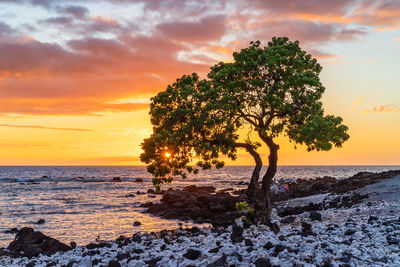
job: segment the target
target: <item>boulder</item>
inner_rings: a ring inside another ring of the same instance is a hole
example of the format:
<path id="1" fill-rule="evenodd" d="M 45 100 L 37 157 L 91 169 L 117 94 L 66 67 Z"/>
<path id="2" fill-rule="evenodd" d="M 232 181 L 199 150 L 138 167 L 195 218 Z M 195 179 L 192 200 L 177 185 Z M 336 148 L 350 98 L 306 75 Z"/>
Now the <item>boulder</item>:
<path id="1" fill-rule="evenodd" d="M 256 267 L 268 267 L 272 266 L 270 260 L 267 258 L 261 258 L 257 259 L 254 263 Z"/>
<path id="2" fill-rule="evenodd" d="M 215 261 L 207 265 L 207 267 L 223 267 L 228 266 L 227 261 L 227 257 L 224 253 L 222 256 Z"/>
<path id="3" fill-rule="evenodd" d="M 121 182 L 121 178 L 119 177 L 113 177 L 111 181 L 114 182 Z"/>
<path id="4" fill-rule="evenodd" d="M 38 224 L 44 224 L 45 222 L 45 220 L 44 219 L 40 219 L 35 223 Z"/>
<path id="5" fill-rule="evenodd" d="M 302 231 L 303 235 L 307 236 L 308 235 L 314 235 L 314 233 L 312 231 L 312 225 L 308 223 L 304 222 L 300 225 L 302 225 Z"/>
<path id="6" fill-rule="evenodd" d="M 232 225 L 232 232 L 230 236 L 231 239 L 233 243 L 239 243 L 244 240 L 244 237 L 242 236 L 243 232 L 243 228 L 239 226 L 235 225 Z"/>
<path id="7" fill-rule="evenodd" d="M 322 219 L 322 217 L 320 213 L 316 211 L 312 210 L 314 211 L 310 211 L 309 216 L 309 218 L 313 221 L 321 221 Z"/>
<path id="8" fill-rule="evenodd" d="M 23 227 L 17 234 L 14 241 L 12 241 L 7 249 L 13 252 L 18 252 L 27 257 L 30 258 L 39 256 L 39 254 L 50 255 L 54 254 L 60 251 L 64 252 L 68 251 L 72 249 L 71 247 L 38 231 L 33 231 L 35 229 L 31 228 Z"/>
<path id="9" fill-rule="evenodd" d="M 183 257 L 184 257 L 191 260 L 195 260 L 201 256 L 202 255 L 201 251 L 193 249 L 188 249 L 184 255 L 183 253 Z"/>
<path id="10" fill-rule="evenodd" d="M 117 260 L 113 260 L 109 262 L 108 267 L 120 267 L 121 265 Z"/>
<path id="11" fill-rule="evenodd" d="M 284 218 L 280 221 L 280 223 L 287 224 L 292 223 L 296 218 L 293 216 L 288 216 Z"/>

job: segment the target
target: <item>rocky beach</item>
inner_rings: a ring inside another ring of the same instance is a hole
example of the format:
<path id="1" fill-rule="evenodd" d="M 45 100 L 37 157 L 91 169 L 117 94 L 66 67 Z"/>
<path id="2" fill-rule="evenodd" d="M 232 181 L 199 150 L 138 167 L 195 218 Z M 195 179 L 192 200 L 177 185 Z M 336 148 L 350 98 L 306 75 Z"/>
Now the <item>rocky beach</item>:
<path id="1" fill-rule="evenodd" d="M 290 194 L 284 196 L 274 195 L 274 211 L 269 225 L 249 225 L 240 221 L 233 223 L 235 216 L 234 204 L 245 199 L 240 190 L 216 190 L 211 187 L 203 187 L 189 186 L 181 190 L 172 190 L 164 192 L 160 201 L 145 203 L 148 212 L 158 216 L 211 224 L 206 227 L 182 227 L 172 230 L 165 230 L 154 232 L 138 232 L 130 236 L 121 236 L 113 241 L 98 240 L 83 246 L 78 246 L 74 243 L 64 244 L 30 228 L 18 229 L 15 240 L 7 247 L 0 250 L 0 266 L 372 266 L 398 266 L 400 262 L 400 171 L 390 171 L 381 173 L 359 173 L 347 179 L 339 180 L 326 177 L 289 184 Z M 149 196 L 155 192 L 149 191 Z"/>

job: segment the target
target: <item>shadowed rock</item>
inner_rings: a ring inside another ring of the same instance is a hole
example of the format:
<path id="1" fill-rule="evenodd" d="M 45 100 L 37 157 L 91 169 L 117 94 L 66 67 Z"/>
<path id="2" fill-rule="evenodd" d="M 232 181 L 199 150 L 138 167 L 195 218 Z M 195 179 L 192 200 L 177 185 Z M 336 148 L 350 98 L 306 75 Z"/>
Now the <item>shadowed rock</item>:
<path id="1" fill-rule="evenodd" d="M 29 258 L 35 257 L 39 255 L 39 254 L 50 255 L 54 254 L 60 251 L 64 252 L 68 251 L 72 249 L 71 247 L 38 231 L 33 231 L 35 230 L 31 228 L 23 227 L 17 234 L 14 241 L 13 240 L 7 248 L 12 252 L 18 253 Z"/>
<path id="2" fill-rule="evenodd" d="M 144 204 L 141 206 L 148 207 L 148 212 L 155 215 L 169 219 L 192 220 L 197 223 L 210 223 L 217 226 L 225 225 L 226 226 L 232 224 L 237 215 L 235 211 L 235 203 L 238 202 L 247 200 L 245 196 L 233 196 L 227 193 L 219 193 L 213 194 L 209 191 L 215 191 L 215 188 L 190 186 L 185 188 L 183 190 L 167 191 L 163 196 L 160 203 L 156 203 L 152 205 Z"/>

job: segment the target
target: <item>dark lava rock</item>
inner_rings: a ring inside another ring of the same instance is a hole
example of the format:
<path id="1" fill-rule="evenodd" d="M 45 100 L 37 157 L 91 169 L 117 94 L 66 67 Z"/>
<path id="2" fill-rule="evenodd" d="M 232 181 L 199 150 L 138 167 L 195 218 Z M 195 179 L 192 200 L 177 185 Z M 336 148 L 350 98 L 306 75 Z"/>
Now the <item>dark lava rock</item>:
<path id="1" fill-rule="evenodd" d="M 139 221 L 135 221 L 133 225 L 136 226 L 140 226 L 141 224 L 141 222 Z"/>
<path id="2" fill-rule="evenodd" d="M 136 254 L 140 254 L 144 253 L 144 250 L 142 249 L 133 249 L 133 252 Z"/>
<path id="3" fill-rule="evenodd" d="M 38 231 L 33 231 L 35 230 L 31 228 L 23 227 L 17 234 L 14 241 L 12 241 L 8 247 L 8 250 L 15 252 L 22 252 L 24 256 L 29 258 L 38 256 L 40 254 L 51 255 L 56 253 L 60 251 L 64 252 L 68 251 L 72 249 L 71 247 Z"/>
<path id="4" fill-rule="evenodd" d="M 139 260 L 140 258 L 140 256 L 132 256 L 134 257 L 130 257 L 127 262 L 129 263 L 130 261 L 135 260 Z"/>
<path id="5" fill-rule="evenodd" d="M 64 267 L 73 267 L 74 264 L 78 262 L 75 261 L 74 260 L 70 261 L 68 264 L 61 266 Z"/>
<path id="6" fill-rule="evenodd" d="M 147 266 L 151 267 L 155 267 L 157 266 L 157 262 L 158 262 L 163 258 L 161 257 L 156 257 L 158 258 L 154 258 L 146 261 L 144 262 L 148 265 Z"/>
<path id="7" fill-rule="evenodd" d="M 157 192 L 155 190 L 150 188 L 150 189 L 147 190 L 147 193 L 150 194 L 156 194 Z"/>
<path id="8" fill-rule="evenodd" d="M 142 237 L 140 233 L 135 233 L 132 237 L 131 241 L 132 239 L 132 241 L 137 243 L 141 243 L 142 239 Z"/>
<path id="9" fill-rule="evenodd" d="M 322 217 L 320 213 L 316 211 L 310 211 L 309 218 L 313 221 L 321 221 L 322 219 Z"/>
<path id="10" fill-rule="evenodd" d="M 140 183 L 144 181 L 143 180 L 142 178 L 136 178 L 135 181 L 136 182 Z"/>
<path id="11" fill-rule="evenodd" d="M 251 246 L 252 247 L 254 245 L 251 239 L 245 239 L 245 245 L 247 246 Z"/>
<path id="12" fill-rule="evenodd" d="M 220 249 L 220 247 L 215 247 L 217 248 L 210 249 L 209 252 L 210 253 L 217 253 Z"/>
<path id="13" fill-rule="evenodd" d="M 93 243 L 90 243 L 85 246 L 87 249 L 93 249 L 97 248 L 97 244 Z"/>
<path id="14" fill-rule="evenodd" d="M 290 250 L 289 249 L 289 248 L 285 246 L 279 244 L 275 246 L 274 252 L 274 256 L 277 256 L 278 254 L 286 249 Z"/>
<path id="15" fill-rule="evenodd" d="M 379 219 L 377 218 L 379 217 L 371 216 L 370 216 L 368 220 L 368 223 L 371 224 Z"/>
<path id="16" fill-rule="evenodd" d="M 274 246 L 269 240 L 263 247 L 268 250 L 274 247 Z"/>
<path id="17" fill-rule="evenodd" d="M 40 219 L 35 223 L 38 224 L 44 224 L 45 222 L 45 220 L 44 219 Z"/>
<path id="18" fill-rule="evenodd" d="M 243 258 L 244 257 L 240 254 L 236 252 L 234 254 L 237 258 L 239 261 L 240 262 L 242 262 Z"/>
<path id="19" fill-rule="evenodd" d="M 6 248 L 0 248 L 0 257 L 3 256 L 7 255 L 7 253 L 5 249 Z"/>
<path id="20" fill-rule="evenodd" d="M 100 259 L 96 259 L 92 260 L 92 266 L 96 266 L 97 264 L 102 263 L 102 260 Z"/>
<path id="21" fill-rule="evenodd" d="M 121 264 L 117 261 L 115 260 L 113 260 L 109 262 L 108 267 L 121 267 Z"/>
<path id="22" fill-rule="evenodd" d="M 243 233 L 243 228 L 239 226 L 235 225 L 232 225 L 232 232 L 230 236 L 231 239 L 233 243 L 239 243 L 243 241 L 244 239 L 242 235 Z"/>
<path id="23" fill-rule="evenodd" d="M 338 259 L 341 261 L 347 263 L 350 261 L 353 255 L 351 253 L 347 252 L 343 252 L 341 257 Z"/>
<path id="24" fill-rule="evenodd" d="M 123 261 L 124 259 L 128 259 L 130 257 L 129 253 L 119 253 L 117 256 L 118 261 Z"/>
<path id="25" fill-rule="evenodd" d="M 14 234 L 18 232 L 19 231 L 18 228 L 12 228 L 9 230 L 5 230 L 4 233 L 7 234 Z"/>
<path id="26" fill-rule="evenodd" d="M 90 256 L 99 255 L 100 253 L 100 251 L 98 250 L 90 250 L 88 251 L 83 253 L 82 255 L 83 257 Z"/>
<path id="27" fill-rule="evenodd" d="M 188 249 L 184 255 L 183 253 L 183 257 L 184 257 L 191 260 L 195 260 L 201 256 L 202 255 L 201 251 L 196 250 L 192 249 Z"/>
<path id="28" fill-rule="evenodd" d="M 266 224 L 270 229 L 272 231 L 276 234 L 279 233 L 280 229 L 277 223 L 273 223 L 270 221 L 269 220 Z"/>
<path id="29" fill-rule="evenodd" d="M 187 228 L 186 231 L 191 233 L 194 234 L 198 234 L 202 233 L 200 229 L 198 227 L 194 226 L 195 227 Z"/>
<path id="30" fill-rule="evenodd" d="M 227 257 L 224 253 L 220 258 L 213 262 L 207 265 L 207 267 L 226 267 L 228 266 L 227 261 Z"/>
<path id="31" fill-rule="evenodd" d="M 390 236 L 386 236 L 387 241 L 389 245 L 396 245 L 400 243 L 400 239 L 395 238 Z"/>
<path id="32" fill-rule="evenodd" d="M 70 242 L 70 245 L 72 249 L 75 249 L 77 245 L 75 242 Z"/>
<path id="33" fill-rule="evenodd" d="M 98 243 L 90 243 L 84 247 L 88 248 L 86 249 L 94 249 L 107 247 L 110 248 L 111 246 L 111 244 L 106 242 L 100 242 Z"/>
<path id="34" fill-rule="evenodd" d="M 256 267 L 270 267 L 271 265 L 270 260 L 267 258 L 261 258 L 257 259 L 254 263 Z"/>
<path id="35" fill-rule="evenodd" d="M 305 222 L 302 222 L 302 234 L 305 235 L 313 235 L 314 233 L 312 231 L 312 225 Z"/>
<path id="36" fill-rule="evenodd" d="M 237 216 L 235 205 L 235 203 L 243 201 L 248 201 L 246 195 L 238 196 L 233 196 L 227 193 L 209 193 L 215 189 L 212 187 L 203 187 L 191 186 L 181 190 L 167 191 L 164 193 L 160 203 L 156 203 L 147 209 L 147 212 L 160 217 L 168 219 L 191 220 L 197 223 L 210 223 L 214 226 L 228 226 L 232 224 Z"/>
<path id="37" fill-rule="evenodd" d="M 279 222 L 285 224 L 292 223 L 296 218 L 293 216 L 288 216 L 284 218 Z"/>
<path id="38" fill-rule="evenodd" d="M 147 194 L 145 192 L 137 191 L 136 194 L 140 195 L 141 194 Z"/>
<path id="39" fill-rule="evenodd" d="M 119 177 L 113 177 L 111 181 L 114 182 L 121 182 L 121 178 Z"/>
<path id="40" fill-rule="evenodd" d="M 125 197 L 135 197 L 135 195 L 133 194 L 129 194 L 125 195 Z"/>
<path id="41" fill-rule="evenodd" d="M 353 234 L 357 231 L 350 229 L 349 229 L 345 231 L 344 235 L 348 236 Z"/>

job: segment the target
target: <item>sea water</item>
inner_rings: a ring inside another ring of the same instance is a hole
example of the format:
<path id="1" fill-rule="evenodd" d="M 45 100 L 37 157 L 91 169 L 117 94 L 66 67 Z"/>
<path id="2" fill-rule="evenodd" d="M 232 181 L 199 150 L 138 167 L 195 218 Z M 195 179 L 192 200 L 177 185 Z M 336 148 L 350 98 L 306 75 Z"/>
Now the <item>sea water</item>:
<path id="1" fill-rule="evenodd" d="M 95 239 L 106 240 L 114 239 L 121 235 L 129 236 L 138 231 L 154 231 L 179 227 L 179 221 L 159 219 L 144 213 L 140 205 L 146 202 L 159 200 L 160 196 L 145 194 L 137 194 L 137 192 L 145 192 L 152 187 L 151 178 L 145 167 L 69 166 L 50 167 L 32 166 L 2 166 L 0 170 L 0 247 L 6 247 L 13 239 L 15 235 L 3 233 L 11 228 L 31 227 L 68 244 L 73 241 L 81 245 L 94 241 Z M 229 188 L 245 188 L 239 182 L 248 182 L 253 169 L 251 166 L 228 166 L 222 169 L 205 171 L 189 177 L 185 180 L 177 179 L 170 185 L 164 185 L 163 189 L 174 188 L 182 188 L 188 185 L 212 185 L 218 189 Z M 275 179 L 308 179 L 326 176 L 331 176 L 340 179 L 347 178 L 361 171 L 379 172 L 395 169 L 400 169 L 400 166 L 280 166 Z M 120 177 L 121 182 L 112 182 L 113 177 Z M 40 219 L 45 219 L 45 224 L 35 224 Z M 141 221 L 141 226 L 133 226 L 134 221 Z M 144 182 L 135 182 L 137 178 L 141 178 Z"/>

